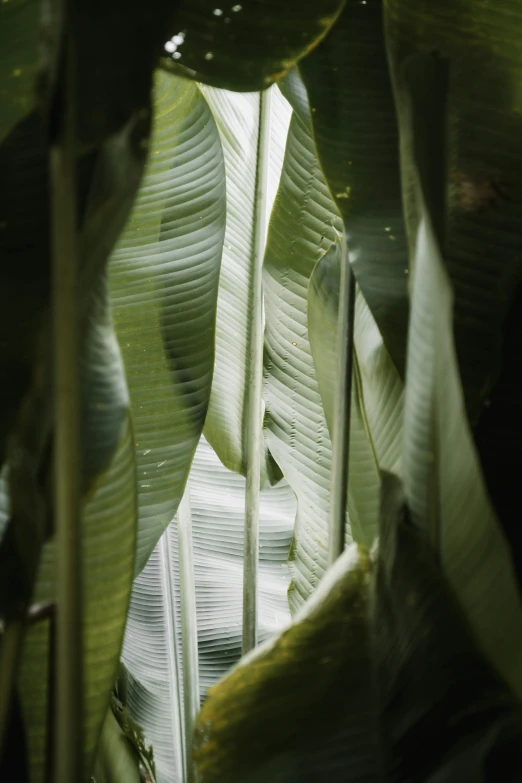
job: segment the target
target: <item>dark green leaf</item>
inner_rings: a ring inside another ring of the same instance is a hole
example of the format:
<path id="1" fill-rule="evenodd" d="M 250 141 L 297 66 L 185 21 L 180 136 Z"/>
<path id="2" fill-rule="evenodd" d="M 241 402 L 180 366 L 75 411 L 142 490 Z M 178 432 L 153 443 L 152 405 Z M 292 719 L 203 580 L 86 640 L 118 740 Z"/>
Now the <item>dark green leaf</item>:
<path id="1" fill-rule="evenodd" d="M 465 615 L 481 649 L 517 694 L 522 693 L 521 663 L 522 659 L 522 609 L 509 546 L 488 497 L 467 418 L 456 353 L 453 325 L 454 304 L 451 285 L 440 251 L 441 228 L 440 223 L 442 194 L 433 175 L 434 164 L 428 165 L 425 158 L 429 148 L 440 168 L 444 166 L 444 146 L 439 134 L 438 143 L 429 147 L 426 141 L 433 129 L 426 129 L 426 136 L 418 125 L 409 171 L 411 190 L 416 196 L 416 222 L 412 226 L 415 248 L 413 262 L 412 310 L 408 346 L 408 366 L 405 403 L 403 472 L 408 502 L 414 523 L 422 529 L 439 553 L 443 571 Z M 417 74 L 422 70 L 432 77 L 433 99 L 444 95 L 445 67 L 439 59 L 430 55 L 417 63 Z"/>
<path id="2" fill-rule="evenodd" d="M 446 233 L 442 254 L 455 292 L 455 340 L 466 402 L 487 484 L 514 551 L 519 576 L 522 580 L 522 540 L 518 509 L 519 477 L 522 466 L 522 407 L 518 356 L 521 330 L 522 221 L 518 206 L 522 185 L 522 156 L 519 144 L 522 106 L 519 86 L 522 64 L 518 42 L 522 25 L 522 10 L 517 2 L 506 0 L 494 4 L 462 2 L 443 8 L 437 3 L 393 0 L 387 4 L 386 21 L 390 59 L 395 85 L 397 111 L 400 125 L 406 208 L 411 236 L 420 211 L 411 185 L 413 167 L 429 165 L 434 160 L 439 138 L 445 131 L 448 162 L 438 166 L 444 197 L 443 210 Z M 437 50 L 448 62 L 447 88 L 440 99 L 440 88 L 426 70 L 425 53 Z M 420 162 L 415 147 L 419 130 L 425 134 L 424 162 Z"/>
<path id="3" fill-rule="evenodd" d="M 383 336 L 384 342 L 400 374 L 404 374 L 408 305 L 407 288 L 408 256 L 403 224 L 396 122 L 383 38 L 381 0 L 347 0 L 340 18 L 325 39 L 310 56 L 302 60 L 299 69 L 308 91 L 318 155 L 331 191 L 344 220 L 350 260 L 360 288 Z"/>
<path id="4" fill-rule="evenodd" d="M 274 0 L 245 0 L 242 4 L 229 0 L 223 6 L 213 0 L 180 0 L 178 11 L 175 18 L 177 27 L 168 35 L 173 35 L 174 47 L 165 46 L 167 56 L 187 69 L 200 81 L 231 90 L 246 91 L 261 90 L 280 78 L 324 36 L 336 19 L 343 4 L 343 0 L 288 0 L 282 5 Z"/>
<path id="5" fill-rule="evenodd" d="M 38 62 L 40 11 L 40 3 L 36 0 L 5 0 L 0 5 L 0 144 L 15 126 L 33 109 L 36 99 L 36 92 L 34 83 Z"/>

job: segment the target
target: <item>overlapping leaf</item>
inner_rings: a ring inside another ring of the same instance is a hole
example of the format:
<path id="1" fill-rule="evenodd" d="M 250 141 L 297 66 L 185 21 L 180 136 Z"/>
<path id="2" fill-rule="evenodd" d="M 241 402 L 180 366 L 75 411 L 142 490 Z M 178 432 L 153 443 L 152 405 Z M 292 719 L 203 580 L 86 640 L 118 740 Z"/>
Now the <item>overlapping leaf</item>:
<path id="1" fill-rule="evenodd" d="M 438 208 L 446 229 L 443 258 L 455 292 L 455 338 L 466 403 L 487 482 L 501 521 L 514 548 L 520 581 L 522 577 L 522 540 L 518 508 L 522 423 L 518 353 L 521 328 L 522 221 L 518 206 L 522 190 L 522 157 L 520 148 L 522 59 L 518 42 L 522 25 L 522 10 L 514 0 L 502 0 L 494 5 L 464 1 L 443 9 L 438 3 L 392 0 L 386 4 L 385 18 L 391 67 L 395 85 L 397 112 L 401 129 L 405 200 L 410 233 L 413 239 L 420 212 L 412 186 L 414 175 L 413 157 L 419 134 L 430 128 L 426 143 L 432 148 L 440 131 L 447 131 L 447 168 L 433 166 L 433 153 L 427 148 L 424 159 L 434 185 L 445 194 L 445 203 Z M 407 60 L 435 50 L 448 61 L 447 93 L 442 105 L 434 99 L 434 89 L 421 86 L 419 60 L 406 67 Z M 413 95 L 410 88 L 413 80 L 418 86 Z"/>
<path id="2" fill-rule="evenodd" d="M 233 780 L 239 783 L 314 781 L 429 781 L 492 780 L 515 769 L 520 762 L 520 751 L 516 749 L 522 730 L 522 710 L 519 703 L 483 660 L 476 649 L 437 565 L 435 553 L 402 517 L 400 489 L 389 478 L 385 479 L 381 520 L 381 546 L 375 566 L 353 545 L 341 556 L 289 629 L 248 656 L 212 691 L 199 716 L 195 737 L 195 757 L 201 783 L 218 783 Z"/>
<path id="3" fill-rule="evenodd" d="M 312 108 L 312 119 L 319 158 L 332 194 L 344 220 L 349 256 L 360 288 L 383 336 L 385 344 L 401 376 L 404 371 L 408 309 L 407 286 L 408 255 L 403 223 L 396 121 L 383 37 L 381 0 L 347 0 L 340 18 L 325 39 L 309 57 L 303 59 L 299 69 L 305 83 Z"/>
<path id="4" fill-rule="evenodd" d="M 0 144 L 9 133 L 32 109 L 35 101 L 35 78 L 38 60 L 40 5 L 36 0 L 8 0 L 0 5 L 0 103 L 1 107 L 0 122 Z"/>
<path id="5" fill-rule="evenodd" d="M 255 221 L 266 217 L 256 215 L 256 181 L 260 165 L 259 155 L 269 155 L 268 199 L 268 217 L 278 187 L 289 120 L 290 109 L 276 88 L 268 93 L 271 128 L 269 144 L 262 150 L 259 143 L 260 94 L 237 94 L 211 88 L 202 88 L 219 129 L 225 158 L 227 198 L 227 222 L 220 279 L 216 329 L 216 357 L 209 408 L 205 424 L 205 435 L 226 467 L 245 475 L 248 383 L 249 371 L 249 347 L 253 338 L 251 312 L 254 293 L 252 281 L 253 277 Z M 267 472 L 266 453 L 263 462 L 263 475 Z"/>
<path id="6" fill-rule="evenodd" d="M 215 0 L 181 0 L 175 14 L 176 29 L 172 29 L 174 47 L 167 45 L 165 51 L 200 81 L 230 90 L 247 91 L 264 89 L 283 75 L 324 36 L 336 19 L 343 4 L 343 0 L 288 0 L 283 7 L 272 0 L 264 0 L 254 4 L 250 2 L 235 3 L 231 0 L 216 6 Z"/>
<path id="7" fill-rule="evenodd" d="M 181 765 L 182 725 L 180 710 L 182 691 L 177 529 L 170 525 L 145 568 L 136 580 L 129 614 L 123 657 L 129 676 L 127 703 L 135 719 L 143 726 L 148 741 L 153 744 L 159 783 L 176 783 L 181 773 Z M 208 444 L 203 440 L 197 450 L 190 479 L 192 515 L 201 696 L 238 661 L 241 653 L 242 571 L 245 479 L 226 470 Z M 287 624 L 289 618 L 286 594 L 289 576 L 286 562 L 295 512 L 295 502 L 291 491 L 285 483 L 261 492 L 260 525 L 259 630 L 261 641 Z"/>
<path id="8" fill-rule="evenodd" d="M 270 223 L 264 265 L 264 286 L 266 321 L 265 344 L 265 438 L 271 453 L 296 494 L 298 505 L 294 545 L 291 557 L 294 571 L 290 600 L 293 609 L 307 597 L 322 575 L 326 566 L 326 541 L 328 518 L 331 444 L 313 364 L 307 330 L 306 306 L 308 282 L 314 266 L 321 254 L 321 243 L 329 244 L 335 239 L 333 205 L 316 159 L 313 141 L 303 122 L 295 113 L 291 120 L 281 180 Z"/>
<path id="9" fill-rule="evenodd" d="M 134 450 L 128 416 L 128 397 L 120 355 L 107 311 L 106 298 L 101 291 L 92 315 L 86 351 L 82 357 L 82 387 L 91 391 L 85 400 L 83 420 L 89 423 L 89 448 L 86 455 L 96 463 L 95 445 L 102 451 L 117 438 L 117 450 L 101 476 L 83 511 L 84 644 L 85 648 L 84 681 L 85 770 L 90 771 L 96 746 L 109 701 L 122 640 L 134 569 L 136 522 Z M 31 768 L 31 781 L 44 780 L 46 754 L 49 647 L 49 620 L 44 620 L 31 627 L 27 632 L 19 682 L 28 740 Z M 55 599 L 54 543 L 50 541 L 44 548 L 34 599 L 37 604 L 49 602 Z"/>
<path id="10" fill-rule="evenodd" d="M 298 513 L 292 557 L 294 576 L 290 599 L 293 608 L 299 605 L 312 591 L 325 568 L 330 489 L 331 442 L 326 422 L 332 427 L 331 414 L 336 369 L 337 317 L 339 290 L 339 263 L 336 251 L 338 235 L 334 225 L 339 218 L 316 158 L 306 94 L 295 71 L 285 82 L 283 89 L 297 111 L 291 123 L 280 188 L 272 215 L 265 259 L 266 339 L 265 353 L 266 375 L 265 391 L 267 410 L 265 433 L 269 448 L 298 497 Z M 376 531 L 379 489 L 378 470 L 380 466 L 399 472 L 402 405 L 402 385 L 363 297 L 358 297 L 355 332 L 358 355 L 352 422 L 349 512 L 352 528 L 346 531 L 360 542 L 371 543 Z"/>
<path id="11" fill-rule="evenodd" d="M 225 226 L 225 188 L 223 159 L 217 129 L 205 100 L 194 83 L 171 75 L 158 75 L 154 131 L 146 174 L 126 228 L 110 261 L 110 294 L 116 329 L 122 350 L 131 397 L 138 466 L 139 528 L 137 570 L 141 570 L 173 515 L 181 498 L 193 455 L 200 436 L 207 409 L 214 361 L 215 316 L 220 264 Z"/>
<path id="12" fill-rule="evenodd" d="M 354 369 L 350 432 L 350 450 L 348 474 L 348 504 L 351 532 L 356 542 L 370 547 L 377 535 L 379 506 L 380 482 L 379 470 L 386 465 L 398 472 L 400 468 L 402 409 L 402 383 L 385 347 L 377 327 L 360 292 L 356 299 L 354 346 Z M 337 369 L 337 326 L 340 280 L 340 244 L 336 243 L 318 262 L 311 276 L 308 295 L 308 317 L 309 337 L 324 408 L 330 431 L 333 427 L 334 394 Z"/>

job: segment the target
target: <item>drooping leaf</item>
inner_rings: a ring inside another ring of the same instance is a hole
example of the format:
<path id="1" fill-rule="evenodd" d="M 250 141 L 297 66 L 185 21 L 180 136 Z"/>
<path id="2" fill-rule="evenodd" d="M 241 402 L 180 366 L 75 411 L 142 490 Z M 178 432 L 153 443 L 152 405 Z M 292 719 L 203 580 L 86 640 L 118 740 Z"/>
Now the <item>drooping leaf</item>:
<path id="1" fill-rule="evenodd" d="M 111 303 L 130 390 L 138 465 L 139 529 L 137 571 L 142 569 L 160 536 L 172 518 L 180 500 L 206 415 L 214 361 L 214 332 L 219 273 L 225 223 L 225 191 L 223 159 L 217 128 L 205 101 L 195 83 L 170 75 L 158 74 L 156 87 L 154 130 L 146 174 L 135 205 L 109 264 Z"/>
<path id="2" fill-rule="evenodd" d="M 40 3 L 35 0 L 7 0 L 0 5 L 0 144 L 10 132 L 33 108 L 37 96 L 34 83 L 38 61 Z"/>
<path id="3" fill-rule="evenodd" d="M 465 615 L 481 649 L 518 695 L 522 692 L 521 670 L 522 642 L 522 608 L 509 545 L 490 502 L 468 422 L 456 353 L 453 324 L 454 305 L 451 284 L 442 259 L 440 244 L 444 239 L 444 227 L 439 216 L 443 214 L 444 192 L 433 172 L 445 169 L 443 127 L 427 126 L 423 132 L 413 111 L 402 131 L 410 133 L 416 128 L 416 140 L 409 163 L 410 185 L 416 197 L 415 251 L 405 408 L 403 458 L 405 488 L 414 523 L 420 527 L 438 551 L 443 571 Z M 431 99 L 438 107 L 443 104 L 447 80 L 446 64 L 432 53 L 417 60 L 414 81 L 432 85 Z M 426 144 L 432 134 L 435 143 Z"/>
<path id="4" fill-rule="evenodd" d="M 197 722 L 194 753 L 201 783 L 258 783 L 269 779 L 278 783 L 335 781 L 431 781 L 490 780 L 521 763 L 516 744 L 522 733 L 522 707 L 478 653 L 437 565 L 435 553 L 402 517 L 400 489 L 389 478 L 384 481 L 380 549 L 376 565 L 353 545 L 340 557 L 290 628 L 249 655 L 210 693 Z"/>
<path id="5" fill-rule="evenodd" d="M 178 546 L 176 528 L 173 523 L 168 529 L 154 551 L 147 565 L 135 581 L 122 658 L 128 671 L 127 704 L 133 717 L 143 727 L 147 741 L 153 745 L 157 769 L 158 783 L 177 783 L 181 773 L 180 745 L 182 740 L 181 717 L 182 692 Z M 194 555 L 201 697 L 205 698 L 208 689 L 240 659 L 241 650 L 242 570 L 245 479 L 225 469 L 209 445 L 203 439 L 196 452 L 191 473 L 191 508 Z M 289 578 L 286 562 L 295 511 L 294 495 L 286 484 L 282 483 L 261 492 L 260 527 L 259 632 L 262 640 L 273 634 L 290 621 L 286 594 Z"/>
<path id="6" fill-rule="evenodd" d="M 245 91 L 262 90 L 280 78 L 325 35 L 336 19 L 343 4 L 343 0 L 303 0 L 288 0 L 283 7 L 272 0 L 238 3 L 228 2 L 221 7 L 208 0 L 180 0 L 175 18 L 177 27 L 172 32 L 173 40 L 165 45 L 165 55 L 171 57 L 199 81 L 230 90 Z"/>
<path id="7" fill-rule="evenodd" d="M 424 167 L 429 167 L 445 197 L 441 210 L 446 231 L 442 254 L 454 291 L 456 349 L 467 408 L 486 481 L 499 516 L 513 547 L 520 584 L 522 580 L 522 540 L 518 509 L 518 489 L 521 466 L 522 410 L 519 389 L 518 341 L 521 330 L 522 223 L 518 206 L 522 185 L 522 158 L 518 141 L 521 129 L 521 105 L 520 78 L 522 63 L 518 41 L 522 24 L 522 11 L 516 2 L 503 0 L 493 6 L 464 1 L 444 9 L 436 4 L 392 0 L 386 4 L 385 24 L 401 134 L 406 211 L 412 242 L 420 211 L 411 185 L 415 167 L 414 158 L 419 132 L 425 136 Z M 447 88 L 442 103 L 436 99 L 436 87 L 426 87 L 426 75 L 418 59 L 435 50 L 447 61 Z M 442 131 L 446 131 L 447 164 L 442 168 L 433 165 L 433 145 Z M 413 123 L 416 137 L 410 134 Z"/>
<path id="8" fill-rule="evenodd" d="M 350 260 L 360 289 L 383 336 L 384 342 L 400 374 L 404 374 L 406 335 L 408 320 L 407 276 L 408 258 L 403 222 L 396 121 L 383 37 L 381 0 L 347 0 L 339 19 L 315 51 L 301 61 L 299 68 L 307 89 L 312 111 L 312 120 L 319 158 L 332 194 L 343 217 Z"/>
<path id="9" fill-rule="evenodd" d="M 268 94 L 271 129 L 269 144 L 262 150 L 259 142 L 260 94 L 237 94 L 212 88 L 202 88 L 219 128 L 225 159 L 227 196 L 227 222 L 220 279 L 216 332 L 216 356 L 209 408 L 205 423 L 205 435 L 227 468 L 246 475 L 246 441 L 248 400 L 249 352 L 252 339 L 253 264 L 255 255 L 256 183 L 261 167 L 260 155 L 269 155 L 267 220 L 278 186 L 291 109 L 275 87 Z M 264 484 L 265 474 L 270 468 L 266 452 L 262 470 Z"/>

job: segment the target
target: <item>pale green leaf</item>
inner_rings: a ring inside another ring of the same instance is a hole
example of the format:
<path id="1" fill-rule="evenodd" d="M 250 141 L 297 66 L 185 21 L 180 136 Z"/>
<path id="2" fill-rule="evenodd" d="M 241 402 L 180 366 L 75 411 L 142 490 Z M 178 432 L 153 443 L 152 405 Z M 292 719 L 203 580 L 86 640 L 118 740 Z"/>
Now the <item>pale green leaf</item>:
<path id="1" fill-rule="evenodd" d="M 134 718 L 143 726 L 147 740 L 153 745 L 159 783 L 179 783 L 181 771 L 182 716 L 182 672 L 178 546 L 176 528 L 173 523 L 168 529 L 154 551 L 147 565 L 135 582 L 127 626 L 123 657 L 128 673 L 127 704 Z M 192 528 L 194 558 L 201 697 L 238 661 L 241 653 L 242 577 L 245 479 L 225 469 L 209 445 L 203 439 L 196 452 L 190 479 Z M 259 635 L 262 640 L 281 629 L 289 620 L 287 593 L 289 574 L 286 562 L 295 512 L 295 502 L 290 488 L 284 483 L 261 492 L 260 516 L 259 623 Z"/>
<path id="2" fill-rule="evenodd" d="M 246 475 L 246 442 L 249 377 L 249 347 L 252 341 L 253 265 L 254 261 L 256 178 L 261 167 L 260 154 L 269 155 L 268 196 L 268 217 L 278 186 L 291 108 L 274 87 L 268 94 L 271 129 L 268 149 L 261 149 L 259 144 L 260 94 L 237 94 L 205 86 L 203 91 L 218 126 L 225 158 L 227 198 L 227 222 L 220 279 L 216 331 L 216 356 L 210 403 L 205 425 L 205 435 L 227 468 Z M 266 450 L 262 469 L 264 481 L 268 470 Z"/>

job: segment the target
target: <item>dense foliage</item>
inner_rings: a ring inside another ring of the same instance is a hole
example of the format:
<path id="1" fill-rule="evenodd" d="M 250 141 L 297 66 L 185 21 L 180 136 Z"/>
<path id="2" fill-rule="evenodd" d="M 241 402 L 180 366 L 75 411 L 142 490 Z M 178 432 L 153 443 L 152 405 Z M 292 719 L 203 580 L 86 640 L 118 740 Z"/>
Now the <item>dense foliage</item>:
<path id="1" fill-rule="evenodd" d="M 517 486 L 522 468 L 522 9 L 515 0 L 253 0 L 217 7 L 205 0 L 151 0 L 142 7 L 117 0 L 5 0 L 0 4 L 0 775 L 33 783 L 64 782 L 58 762 L 62 703 L 54 694 L 63 673 L 55 666 L 56 628 L 68 586 L 58 569 L 59 425 L 71 410 L 79 423 L 78 469 L 81 502 L 81 681 L 70 697 L 78 715 L 82 778 L 98 782 L 517 781 L 522 779 L 522 547 Z M 253 431 L 262 416 L 262 443 L 257 444 L 260 483 L 259 647 L 240 661 L 244 479 L 248 520 L 257 497 L 251 486 Z M 353 363 L 347 472 L 332 471 L 338 432 L 336 384 L 339 373 L 338 325 L 344 304 L 342 281 L 348 267 L 356 279 L 355 303 L 346 338 Z M 78 275 L 72 305 L 79 392 L 57 383 L 57 353 L 73 322 L 58 318 L 71 298 L 52 266 L 72 236 L 69 264 Z M 331 498 L 340 481 L 346 491 L 346 551 L 331 568 L 327 566 Z M 263 412 L 256 405 L 256 357 L 263 358 Z M 71 169 L 57 174 L 56 161 L 70 154 Z"/>

